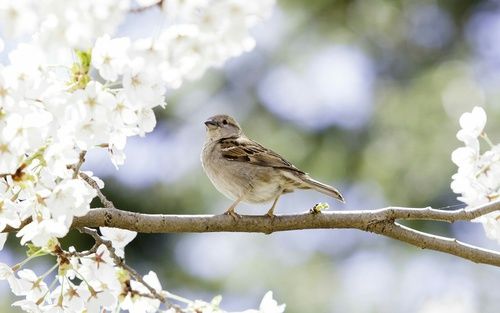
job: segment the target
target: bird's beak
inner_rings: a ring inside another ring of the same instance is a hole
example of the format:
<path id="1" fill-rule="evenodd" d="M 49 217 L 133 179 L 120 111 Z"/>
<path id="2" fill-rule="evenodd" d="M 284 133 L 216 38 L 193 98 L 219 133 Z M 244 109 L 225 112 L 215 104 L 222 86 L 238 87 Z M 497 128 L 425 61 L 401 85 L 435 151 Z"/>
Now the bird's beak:
<path id="1" fill-rule="evenodd" d="M 208 120 L 204 122 L 208 129 L 215 129 L 218 125 L 215 121 L 211 120 Z"/>

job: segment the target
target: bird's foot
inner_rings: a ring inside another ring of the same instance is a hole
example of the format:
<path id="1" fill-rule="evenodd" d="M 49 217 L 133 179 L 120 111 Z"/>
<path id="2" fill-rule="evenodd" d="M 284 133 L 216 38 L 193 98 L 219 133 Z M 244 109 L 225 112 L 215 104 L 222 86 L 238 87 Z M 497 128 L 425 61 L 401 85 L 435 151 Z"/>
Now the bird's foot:
<path id="1" fill-rule="evenodd" d="M 275 217 L 274 212 L 274 210 L 270 210 L 264 215 L 266 216 L 272 219 L 276 218 Z"/>
<path id="2" fill-rule="evenodd" d="M 235 220 L 241 218 L 241 215 L 237 213 L 233 210 L 230 209 L 225 212 L 224 211 L 224 215 L 228 215 L 232 217 Z"/>

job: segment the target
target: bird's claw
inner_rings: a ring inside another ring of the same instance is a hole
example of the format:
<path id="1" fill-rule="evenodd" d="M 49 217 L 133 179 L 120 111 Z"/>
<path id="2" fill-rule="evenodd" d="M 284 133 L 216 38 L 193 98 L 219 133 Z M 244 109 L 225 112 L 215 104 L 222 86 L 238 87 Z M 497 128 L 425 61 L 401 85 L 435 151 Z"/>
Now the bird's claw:
<path id="1" fill-rule="evenodd" d="M 228 211 L 224 212 L 224 215 L 228 215 L 232 217 L 235 220 L 241 218 L 241 215 L 240 215 L 233 210 L 226 210 Z"/>
<path id="2" fill-rule="evenodd" d="M 269 211 L 264 215 L 272 219 L 276 218 L 275 217 L 274 213 L 270 211 Z"/>

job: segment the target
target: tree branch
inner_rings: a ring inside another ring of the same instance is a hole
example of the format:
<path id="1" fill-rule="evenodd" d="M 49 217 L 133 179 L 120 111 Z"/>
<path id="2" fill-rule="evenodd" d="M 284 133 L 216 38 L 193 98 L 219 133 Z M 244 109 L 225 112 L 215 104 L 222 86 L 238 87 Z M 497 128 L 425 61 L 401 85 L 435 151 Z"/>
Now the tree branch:
<path id="1" fill-rule="evenodd" d="M 72 227 L 98 227 L 103 226 L 119 228 L 145 233 L 216 232 L 256 232 L 268 234 L 279 231 L 310 229 L 338 229 L 351 228 L 375 233 L 399 240 L 419 247 L 448 253 L 474 262 L 500 266 L 500 252 L 484 249 L 460 242 L 453 238 L 442 237 L 418 231 L 396 223 L 395 220 L 430 220 L 447 222 L 468 221 L 494 211 L 500 210 L 500 201 L 495 201 L 482 206 L 471 209 L 463 209 L 447 211 L 428 208 L 411 208 L 391 207 L 375 210 L 334 211 L 315 214 L 307 213 L 276 216 L 272 219 L 266 216 L 246 216 L 236 219 L 226 215 L 175 215 L 145 214 L 123 211 L 112 208 L 93 209 L 86 216 L 75 218 Z"/>
<path id="2" fill-rule="evenodd" d="M 429 208 L 416 208 L 390 207 L 374 210 L 333 211 L 314 214 L 310 212 L 300 214 L 282 215 L 271 218 L 267 216 L 246 216 L 236 219 L 226 215 L 176 215 L 144 214 L 119 210 L 104 195 L 95 181 L 85 173 L 79 172 L 80 177 L 97 191 L 98 196 L 105 208 L 92 209 L 86 216 L 75 218 L 71 228 L 98 227 L 104 226 L 131 230 L 143 233 L 222 232 L 256 232 L 268 234 L 279 231 L 311 229 L 341 229 L 350 228 L 375 233 L 408 243 L 421 248 L 439 251 L 457 256 L 478 263 L 488 264 L 500 267 L 500 252 L 485 249 L 464 243 L 452 238 L 444 237 L 418 231 L 397 223 L 396 220 L 428 220 L 452 223 L 458 221 L 469 221 L 492 212 L 500 210 L 500 200 L 495 201 L 472 209 L 444 210 Z M 18 230 L 7 227 L 2 232 L 11 232 Z"/>

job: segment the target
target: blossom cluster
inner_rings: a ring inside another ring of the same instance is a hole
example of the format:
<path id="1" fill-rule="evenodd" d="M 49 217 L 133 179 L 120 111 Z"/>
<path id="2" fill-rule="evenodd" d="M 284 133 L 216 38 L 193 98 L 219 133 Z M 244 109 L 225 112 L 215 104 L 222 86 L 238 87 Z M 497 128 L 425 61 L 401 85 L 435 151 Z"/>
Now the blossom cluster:
<path id="1" fill-rule="evenodd" d="M 48 312 L 52 313 L 77 312 L 97 313 L 104 312 L 116 312 L 120 310 L 143 313 L 154 312 L 176 313 L 180 312 L 191 313 L 205 312 L 209 313 L 224 313 L 219 306 L 221 299 L 220 295 L 210 302 L 198 300 L 193 301 L 176 296 L 163 290 L 156 274 L 152 271 L 140 278 L 136 276 L 121 265 L 125 246 L 135 238 L 136 233 L 132 231 L 101 227 L 103 242 L 111 243 L 111 247 L 102 243 L 88 251 L 78 252 L 71 246 L 67 252 L 55 241 L 41 249 L 31 246 L 28 259 L 12 267 L 0 263 L 0 279 L 7 281 L 12 292 L 17 296 L 23 296 L 25 299 L 14 302 L 13 306 L 19 307 L 28 312 Z M 56 264 L 42 275 L 38 275 L 32 270 L 28 268 L 23 268 L 28 261 L 46 254 L 51 254 L 57 257 Z M 258 310 L 247 310 L 240 313 L 284 313 L 285 304 L 279 305 L 272 297 L 272 292 L 268 292 L 264 297 Z M 168 298 L 182 302 L 185 307 L 168 305 L 161 306 L 163 298 Z M 57 269 L 57 273 L 49 285 L 46 281 L 51 273 Z"/>
<path id="2" fill-rule="evenodd" d="M 29 312 L 96 312 L 126 310 L 133 312 L 157 312 L 160 307 L 160 299 L 174 296 L 162 290 L 154 271 L 142 278 L 133 275 L 122 263 L 125 245 L 135 237 L 135 233 L 101 228 L 102 240 L 113 245 L 101 244 L 88 251 L 79 252 L 72 248 L 65 252 L 57 240 L 66 236 L 75 217 L 83 216 L 91 210 L 90 203 L 104 183 L 90 173 L 85 173 L 94 184 L 81 178 L 80 171 L 86 152 L 95 149 L 107 149 L 112 162 L 118 167 L 125 161 L 124 150 L 128 137 L 150 133 L 157 123 L 152 109 L 166 105 L 165 94 L 168 88 L 178 88 L 184 80 L 199 78 L 208 67 L 220 65 L 229 58 L 251 49 L 254 44 L 248 29 L 270 13 L 274 0 L 242 1 L 225 0 L 153 1 L 136 1 L 139 6 L 159 8 L 165 19 L 164 27 L 154 36 L 133 40 L 127 37 L 113 38 L 117 28 L 131 11 L 132 1 L 124 0 L 65 1 L 59 0 L 37 1 L 33 0 L 20 1 L 0 0 L 0 29 L 3 37 L 19 41 L 15 48 L 5 48 L 8 53 L 8 62 L 0 65 L 0 251 L 7 238 L 6 228 L 16 229 L 21 245 L 27 246 L 29 258 L 13 266 L 0 263 L 0 279 L 8 281 L 13 293 L 24 298 L 14 304 Z M 46 274 L 38 275 L 25 266 L 31 259 L 48 254 L 56 257 L 57 263 Z M 221 312 L 217 302 L 190 301 L 185 299 L 185 312 Z M 280 306 L 267 294 L 258 312 L 283 312 L 284 306 Z M 4 41 L 0 38 L 0 52 L 4 50 Z M 54 283 L 45 283 L 52 278 Z"/>
<path id="3" fill-rule="evenodd" d="M 500 145 L 492 143 L 484 131 L 487 119 L 487 115 L 482 107 L 474 107 L 472 111 L 464 113 L 459 120 L 461 128 L 457 134 L 457 138 L 464 143 L 464 146 L 457 148 L 452 154 L 452 160 L 458 167 L 457 173 L 452 176 L 451 188 L 456 193 L 461 195 L 458 199 L 465 203 L 470 207 L 478 206 L 490 202 L 499 198 L 500 194 Z M 496 211 L 477 218 L 475 221 L 482 223 L 488 238 L 496 240 L 500 243 L 500 212 Z M 487 146 L 486 152 L 481 150 L 480 141 L 481 137 Z"/>
<path id="4" fill-rule="evenodd" d="M 156 6 L 161 9 L 164 27 L 152 36 L 135 40 L 131 44 L 129 39 L 110 43 L 104 40 L 96 47 L 101 58 L 98 62 L 105 67 L 99 70 L 105 80 L 114 81 L 117 73 L 121 73 L 129 67 L 132 72 L 137 71 L 139 67 L 148 67 L 157 74 L 147 79 L 158 79 L 165 87 L 178 88 L 184 79 L 198 79 L 209 67 L 220 65 L 229 58 L 250 50 L 254 47 L 255 43 L 248 30 L 256 23 L 269 15 L 274 4 L 274 0 L 243 1 L 225 0 L 194 0 L 186 1 L 176 0 L 168 1 L 142 0 L 137 3 L 145 7 Z M 113 33 L 128 14 L 137 14 L 130 12 L 132 0 L 107 0 L 73 1 L 58 0 L 42 1 L 31 0 L 21 1 L 0 0 L 0 27 L 7 36 L 17 38 L 23 35 L 36 33 L 33 40 L 56 60 L 67 57 L 68 48 L 86 50 L 93 48 L 97 38 Z M 147 58 L 140 60 L 126 60 L 124 51 L 130 45 L 132 59 L 142 56 Z"/>
<path id="5" fill-rule="evenodd" d="M 43 1 L 31 0 L 18 1 L 0 0 L 0 24 L 2 31 L 7 38 L 17 38 L 25 36 L 33 36 L 34 41 L 46 51 L 53 53 L 70 48 L 83 50 L 90 49 L 93 45 L 96 38 L 106 33 L 113 33 L 123 20 L 130 6 L 130 0 L 95 0 L 81 1 L 47 0 Z"/>

